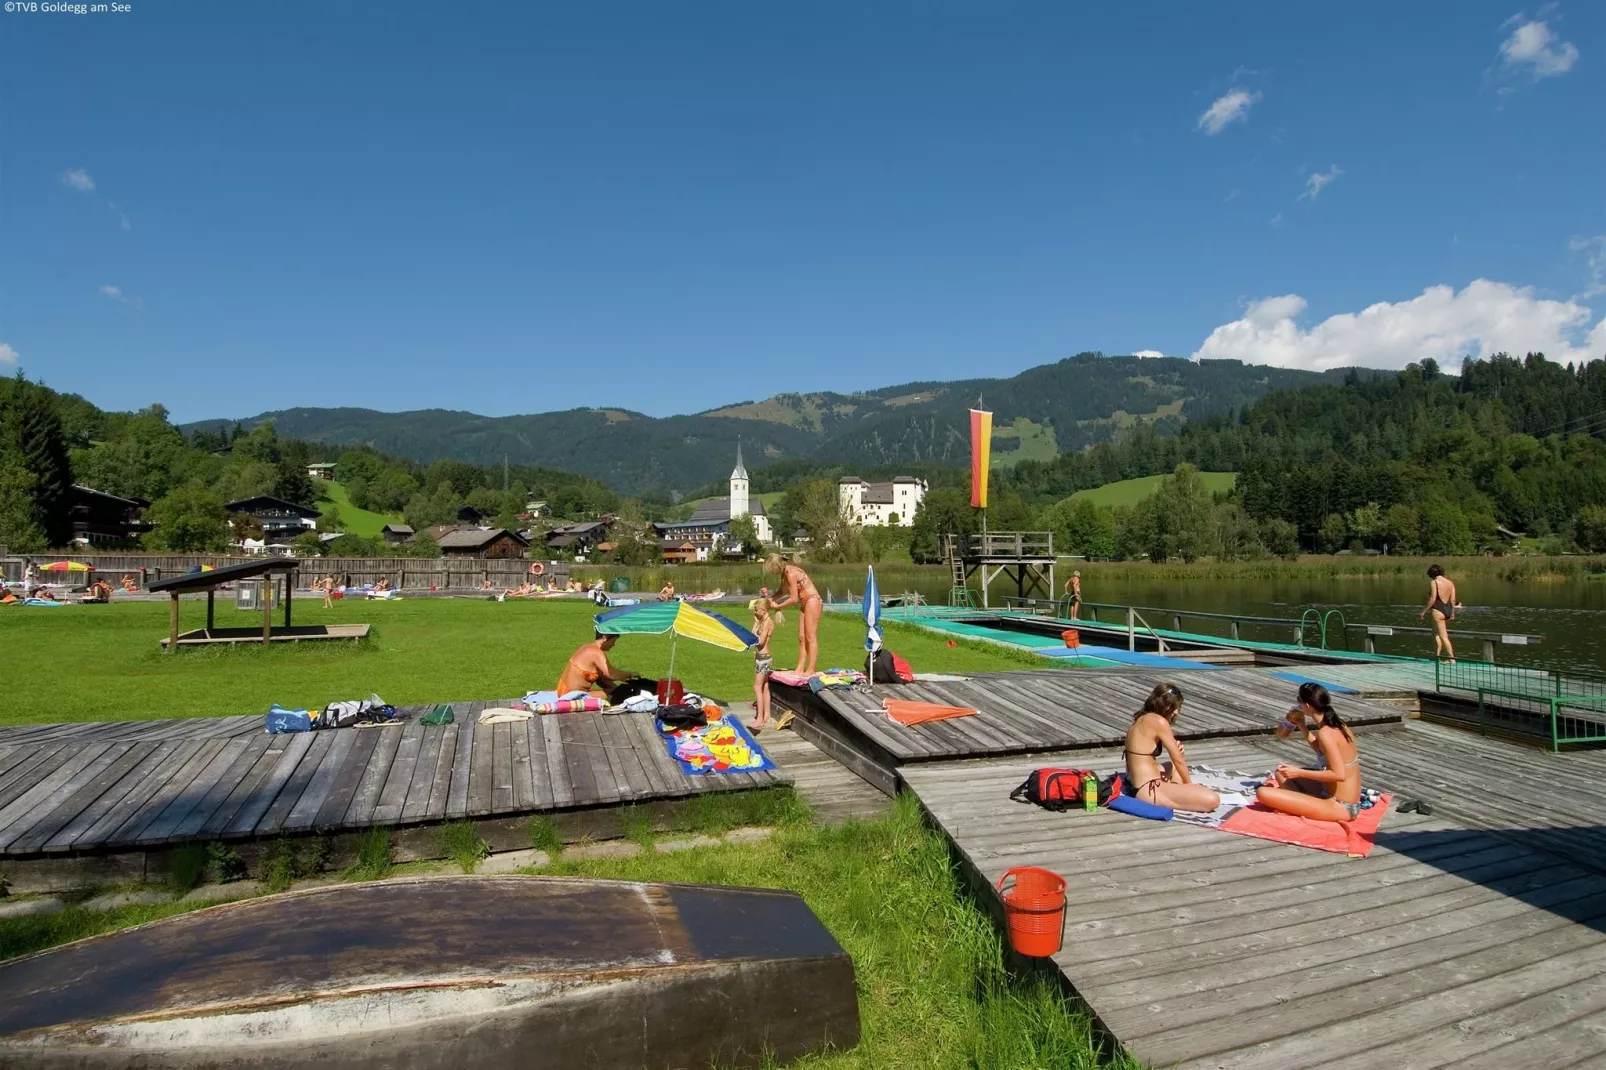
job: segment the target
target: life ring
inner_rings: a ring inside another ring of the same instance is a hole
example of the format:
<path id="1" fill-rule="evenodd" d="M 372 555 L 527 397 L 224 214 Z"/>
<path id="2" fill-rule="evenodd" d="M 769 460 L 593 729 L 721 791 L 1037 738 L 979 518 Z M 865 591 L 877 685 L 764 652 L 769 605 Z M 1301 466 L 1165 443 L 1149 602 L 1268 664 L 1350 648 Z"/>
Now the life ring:
<path id="1" fill-rule="evenodd" d="M 530 573 L 534 576 L 538 577 L 544 574 L 545 570 L 543 564 L 539 562 L 534 562 L 530 567 Z"/>

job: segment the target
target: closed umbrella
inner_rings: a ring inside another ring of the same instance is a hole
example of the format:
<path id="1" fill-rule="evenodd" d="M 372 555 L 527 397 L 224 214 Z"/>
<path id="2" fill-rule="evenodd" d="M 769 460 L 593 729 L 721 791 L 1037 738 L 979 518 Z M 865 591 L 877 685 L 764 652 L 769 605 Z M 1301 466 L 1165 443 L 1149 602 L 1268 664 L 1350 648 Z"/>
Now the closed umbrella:
<path id="1" fill-rule="evenodd" d="M 867 582 L 861 605 L 862 613 L 867 629 L 865 645 L 869 655 L 867 665 L 869 681 L 873 686 L 874 656 L 882 647 L 882 637 L 878 626 L 881 613 L 881 607 L 878 586 L 872 565 L 868 570 Z"/>

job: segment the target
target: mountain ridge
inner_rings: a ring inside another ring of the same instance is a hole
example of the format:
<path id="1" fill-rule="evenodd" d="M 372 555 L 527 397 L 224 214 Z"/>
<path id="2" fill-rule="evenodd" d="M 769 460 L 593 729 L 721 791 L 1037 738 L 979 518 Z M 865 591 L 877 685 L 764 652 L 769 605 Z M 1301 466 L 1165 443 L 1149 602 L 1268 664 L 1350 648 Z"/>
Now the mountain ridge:
<path id="1" fill-rule="evenodd" d="M 238 419 L 211 419 L 182 424 L 183 431 L 272 420 L 280 435 L 346 446 L 366 446 L 421 462 L 448 459 L 494 465 L 503 459 L 561 469 L 601 479 L 622 493 L 686 493 L 728 475 L 739 441 L 749 464 L 806 459 L 825 465 L 968 464 L 968 410 L 980 398 L 994 414 L 994 458 L 997 465 L 1087 448 L 1134 424 L 1147 422 L 1167 434 L 1189 420 L 1233 411 L 1272 390 L 1329 380 L 1336 375 L 1221 361 L 1106 356 L 1086 353 L 1003 377 L 914 381 L 857 392 L 789 392 L 721 405 L 698 413 L 656 417 L 606 405 L 494 418 L 456 409 L 430 408 L 391 413 L 361 408 L 295 407 Z"/>

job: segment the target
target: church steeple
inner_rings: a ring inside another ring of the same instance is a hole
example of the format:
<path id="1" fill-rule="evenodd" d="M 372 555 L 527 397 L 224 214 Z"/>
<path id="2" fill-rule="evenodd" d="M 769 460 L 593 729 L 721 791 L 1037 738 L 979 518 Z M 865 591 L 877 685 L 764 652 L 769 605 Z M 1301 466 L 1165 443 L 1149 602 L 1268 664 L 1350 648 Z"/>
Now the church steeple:
<path id="1" fill-rule="evenodd" d="M 749 489 L 749 478 L 742 459 L 740 442 L 738 440 L 736 465 L 730 477 L 729 514 L 732 519 L 749 514 L 750 510 Z"/>

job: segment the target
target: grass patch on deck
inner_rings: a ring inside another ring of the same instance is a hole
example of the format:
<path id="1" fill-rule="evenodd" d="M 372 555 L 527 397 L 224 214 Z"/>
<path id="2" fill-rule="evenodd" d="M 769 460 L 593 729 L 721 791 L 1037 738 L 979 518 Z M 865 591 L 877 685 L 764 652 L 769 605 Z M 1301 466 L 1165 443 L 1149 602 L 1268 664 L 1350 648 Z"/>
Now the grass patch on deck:
<path id="1" fill-rule="evenodd" d="M 339 600 L 328 610 L 310 598 L 292 607 L 296 623 L 373 623 L 373 636 L 363 643 L 245 645 L 160 652 L 157 640 L 167 634 L 167 606 L 159 602 L 132 602 L 53 609 L 0 607 L 0 648 L 14 665 L 71 667 L 72 686 L 0 688 L 0 724 L 265 713 L 269 704 L 318 709 L 330 702 L 377 694 L 393 704 L 503 699 L 553 686 L 572 651 L 592 638 L 593 604 L 582 602 L 423 598 L 394 601 Z M 675 648 L 675 675 L 703 694 L 736 701 L 751 696 L 752 657 L 683 639 Z M 1023 663 L 1003 648 L 946 647 L 942 636 L 912 628 L 898 631 L 895 648 L 921 672 L 979 672 L 1018 668 Z M 821 666 L 863 665 L 863 624 L 851 616 L 827 613 L 820 623 Z M 652 678 L 664 675 L 669 666 L 671 637 L 629 636 L 617 643 L 614 662 Z M 790 613 L 772 641 L 778 667 L 796 663 L 796 617 Z M 259 614 L 237 612 L 226 602 L 217 608 L 219 625 L 260 622 Z M 181 627 L 199 626 L 204 618 L 204 602 L 183 601 Z"/>
<path id="2" fill-rule="evenodd" d="M 793 792 L 754 792 L 737 794 L 710 809 L 708 831 L 745 824 L 766 813 L 778 818 L 772 838 L 664 854 L 648 852 L 629 859 L 558 860 L 540 873 L 620 879 L 784 888 L 798 892 L 854 958 L 864 1039 L 854 1050 L 808 1057 L 791 1065 L 810 1070 L 881 1070 L 887 1068 L 1022 1070 L 1106 1067 L 1135 1070 L 1139 1065 L 1120 1052 L 1102 1051 L 1084 1012 L 1065 1006 L 1054 986 L 1012 977 L 1004 970 L 1001 937 L 987 916 L 964 896 L 944 840 L 922 822 L 917 803 L 906 795 L 886 817 L 823 829 L 808 824 L 806 809 Z M 51 915 L 0 919 L 0 959 L 200 908 L 204 903 L 174 903 L 97 912 L 71 907 Z M 537 837 L 532 825 L 532 842 L 549 849 L 551 836 Z"/>

